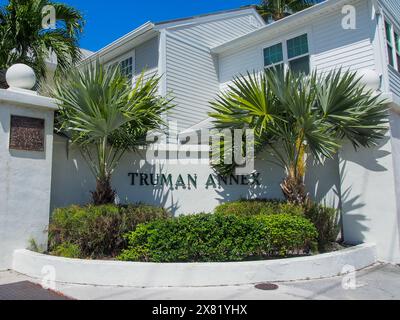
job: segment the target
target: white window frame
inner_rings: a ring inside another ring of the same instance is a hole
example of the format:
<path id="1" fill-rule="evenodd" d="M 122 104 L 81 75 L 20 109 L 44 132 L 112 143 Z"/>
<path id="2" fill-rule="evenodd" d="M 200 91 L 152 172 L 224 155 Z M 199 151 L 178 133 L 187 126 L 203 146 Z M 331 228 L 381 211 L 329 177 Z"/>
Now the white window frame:
<path id="1" fill-rule="evenodd" d="M 283 64 L 285 69 L 285 44 L 281 41 L 276 41 L 262 48 L 262 57 L 263 65 L 264 69 L 273 68 L 271 67 L 277 66 L 281 64 Z M 264 65 L 265 59 L 264 53 L 265 49 L 272 47 L 279 44 L 282 44 L 282 51 L 283 60 L 280 62 L 268 65 Z"/>
<path id="2" fill-rule="evenodd" d="M 262 64 L 264 69 L 270 68 L 277 65 L 283 63 L 284 67 L 284 72 L 288 71 L 291 61 L 308 56 L 309 56 L 310 72 L 311 72 L 313 68 L 312 63 L 312 53 L 313 49 L 311 40 L 312 34 L 310 29 L 302 29 L 304 30 L 297 31 L 280 38 L 277 38 L 265 45 L 262 45 L 261 48 Z M 303 35 L 307 33 L 308 49 L 309 53 L 294 57 L 290 59 L 288 57 L 288 49 L 287 44 L 288 40 L 290 40 Z M 264 64 L 265 59 L 264 58 L 264 50 L 279 43 L 282 43 L 283 57 L 283 62 L 270 65 L 266 66 Z"/>
<path id="3" fill-rule="evenodd" d="M 135 50 L 134 50 L 129 51 L 129 52 L 119 56 L 106 64 L 106 67 L 110 67 L 116 64 L 120 64 L 124 61 L 128 59 L 132 58 L 132 80 L 131 78 L 132 86 L 135 82 L 136 66 L 135 54 Z"/>
<path id="4" fill-rule="evenodd" d="M 385 30 L 384 34 L 386 42 L 385 43 L 385 49 L 387 56 L 387 65 L 391 67 L 397 71 L 398 72 L 400 72 L 399 67 L 400 61 L 399 61 L 397 56 L 399 55 L 400 57 L 400 51 L 397 47 L 395 34 L 397 34 L 400 38 L 400 28 L 398 28 L 386 15 L 384 18 L 384 24 Z M 387 36 L 386 27 L 386 23 L 390 25 L 391 28 L 390 32 L 392 40 L 393 38 L 393 43 L 391 44 Z M 392 48 L 392 52 L 393 58 L 392 56 L 394 66 L 393 67 L 390 63 L 390 54 L 388 49 L 387 46 L 389 46 Z"/>

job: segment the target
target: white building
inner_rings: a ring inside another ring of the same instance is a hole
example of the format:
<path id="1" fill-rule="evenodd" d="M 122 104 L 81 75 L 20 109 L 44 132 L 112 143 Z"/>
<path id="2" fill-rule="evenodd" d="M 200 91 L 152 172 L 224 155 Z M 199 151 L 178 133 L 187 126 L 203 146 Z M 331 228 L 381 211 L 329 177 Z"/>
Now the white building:
<path id="1" fill-rule="evenodd" d="M 337 158 L 319 166 L 310 165 L 306 183 L 313 198 L 342 208 L 346 241 L 350 243 L 376 243 L 379 260 L 400 263 L 400 157 L 400 20 L 400 2 L 396 0 L 328 0 L 323 3 L 274 23 L 266 24 L 252 7 L 161 23 L 147 23 L 86 59 L 85 62 L 99 59 L 106 64 L 120 63 L 124 72 L 134 80 L 145 69 L 147 75 L 156 74 L 161 76 L 160 93 L 174 95 L 177 106 L 168 118 L 178 121 L 178 130 L 182 136 L 210 125 L 208 117 L 209 102 L 232 81 L 233 77 L 247 72 L 260 71 L 272 65 L 306 71 L 314 69 L 323 72 L 338 68 L 354 70 L 372 70 L 380 77 L 379 90 L 390 105 L 390 132 L 377 148 L 356 151 L 349 146 L 341 150 Z M 1 91 L 0 98 L 2 112 L 0 136 L 0 171 L 8 173 L 0 183 L 3 206 L 0 211 L 0 219 L 25 223 L 19 228 L 20 235 L 15 233 L 11 222 L 4 224 L 0 237 L 17 238 L 7 245 L 7 266 L 13 249 L 22 248 L 29 237 L 42 235 L 43 225 L 48 216 L 48 207 L 54 208 L 75 204 L 87 204 L 90 200 L 90 191 L 95 189 L 95 180 L 78 150 L 69 147 L 66 139 L 56 135 L 48 128 L 46 153 L 22 153 L 9 151 L 9 117 L 17 111 L 22 115 L 35 115 L 30 109 L 20 105 L 34 104 L 34 98 L 24 95 L 24 101 L 11 106 L 9 100 L 19 100 L 18 94 L 8 91 Z M 185 165 L 162 159 L 153 163 L 144 160 L 144 154 L 129 153 L 122 160 L 113 177 L 113 186 L 122 202 L 143 202 L 164 206 L 179 214 L 211 212 L 219 203 L 242 198 L 275 198 L 283 196 L 279 187 L 285 172 L 267 162 L 263 154 L 258 157 L 256 165 L 258 184 L 244 177 L 228 182 L 219 181 L 207 160 L 201 164 L 189 162 Z M 174 181 L 179 177 L 191 177 L 197 182 L 191 186 L 151 184 L 151 174 L 169 174 Z M 52 124 L 53 105 L 39 97 L 51 107 L 46 113 L 47 124 Z M 39 210 L 45 218 L 40 223 L 35 215 Z M 187 149 L 176 154 L 185 158 Z M 207 146 L 199 147 L 207 156 Z M 215 185 L 208 181 L 214 175 Z M 36 113 L 42 113 L 40 103 Z"/>
<path id="2" fill-rule="evenodd" d="M 376 243 L 379 260 L 400 263 L 400 6 L 399 0 L 328 0 L 320 4 L 276 22 L 266 25 L 255 9 L 251 7 L 160 23 L 147 23 L 84 60 L 88 62 L 98 59 L 107 66 L 120 62 L 123 72 L 133 80 L 144 70 L 147 75 L 158 74 L 161 78 L 160 93 L 174 95 L 177 106 L 168 117 L 178 122 L 177 130 L 182 138 L 191 133 L 210 126 L 208 115 L 211 100 L 232 81 L 234 77 L 247 72 L 260 71 L 272 65 L 308 72 L 314 69 L 324 72 L 339 68 L 376 73 L 378 91 L 390 105 L 390 129 L 386 138 L 375 148 L 356 151 L 350 146 L 345 146 L 335 159 L 318 166 L 310 163 L 306 183 L 313 198 L 339 207 L 343 212 L 345 240 L 350 243 Z M 45 245 L 48 236 L 43 232 L 48 221 L 49 209 L 74 204 L 87 204 L 90 200 L 90 191 L 95 189 L 95 180 L 78 150 L 69 147 L 67 139 L 53 134 L 53 114 L 57 107 L 55 101 L 25 90 L 0 90 L 0 169 L 3 174 L 0 180 L 0 243 L 0 270 L 11 267 L 13 251 L 27 246 L 28 240 L 32 238 Z M 244 198 L 282 198 L 280 185 L 285 172 L 266 161 L 269 155 L 261 154 L 256 161 L 257 183 L 245 176 L 226 181 L 215 175 L 205 156 L 202 163 L 190 162 L 203 151 L 208 157 L 208 145 L 197 146 L 200 152 L 186 154 L 175 139 L 177 153 L 153 162 L 146 161 L 143 153 L 130 153 L 125 156 L 113 176 L 113 186 L 117 191 L 121 202 L 143 202 L 166 207 L 178 215 L 212 211 L 219 203 Z M 12 119 L 34 121 L 40 142 L 36 149 L 10 149 Z M 178 183 L 156 185 L 151 182 L 153 174 L 164 174 Z M 193 184 L 178 184 L 179 177 L 190 177 Z M 188 160 L 186 164 L 166 160 L 177 158 Z"/>
<path id="3" fill-rule="evenodd" d="M 400 144 L 400 88 L 400 2 L 396 0 L 329 0 L 279 21 L 266 25 L 254 8 L 248 7 L 230 11 L 159 23 L 147 23 L 89 57 L 86 61 L 97 59 L 106 64 L 120 63 L 124 72 L 134 80 L 144 69 L 147 75 L 157 74 L 162 76 L 160 90 L 162 94 L 171 93 L 177 105 L 168 119 L 178 121 L 178 131 L 183 135 L 209 126 L 210 101 L 232 81 L 233 77 L 274 65 L 305 71 L 316 69 L 321 73 L 338 68 L 356 70 L 373 70 L 380 78 L 379 91 L 391 106 L 390 118 L 391 124 L 390 136 L 376 149 L 362 150 L 356 154 L 350 146 L 340 152 L 337 159 L 328 162 L 322 167 L 312 167 L 307 177 L 307 183 L 314 198 L 341 207 L 344 215 L 346 241 L 351 243 L 376 242 L 381 260 L 400 262 L 400 201 Z M 123 160 L 113 178 L 113 183 L 121 200 L 131 202 L 141 201 L 168 207 L 175 212 L 184 214 L 211 211 L 221 202 L 247 197 L 275 198 L 282 196 L 279 186 L 284 172 L 266 163 L 261 156 L 256 164 L 262 182 L 261 186 L 236 185 L 207 187 L 205 182 L 213 171 L 207 163 L 202 165 L 189 164 L 185 166 L 169 163 L 148 164 L 143 162 L 143 155 L 129 154 Z M 77 203 L 87 203 L 94 188 L 94 180 L 78 152 L 67 148 L 66 139 L 55 136 L 52 185 L 52 208 Z M 197 175 L 199 184 L 196 188 L 167 188 L 132 182 L 132 175 L 161 173 L 177 175 Z"/>
<path id="4" fill-rule="evenodd" d="M 247 72 L 259 71 L 270 65 L 282 65 L 296 69 L 307 70 L 316 69 L 321 72 L 329 71 L 340 67 L 352 70 L 370 69 L 376 71 L 382 78 L 380 92 L 391 95 L 392 101 L 399 105 L 400 95 L 400 71 L 399 25 L 400 3 L 395 0 L 329 0 L 309 9 L 267 25 L 252 6 L 229 11 L 158 23 L 148 22 L 94 54 L 89 59 L 99 59 L 106 64 L 120 63 L 125 73 L 133 79 L 145 69 L 149 75 L 157 73 L 162 76 L 161 89 L 162 94 L 171 93 L 175 98 L 176 107 L 170 119 L 178 121 L 179 131 L 207 126 L 207 112 L 211 110 L 209 103 L 234 77 Z M 385 30 L 386 23 L 391 39 L 387 38 Z"/>

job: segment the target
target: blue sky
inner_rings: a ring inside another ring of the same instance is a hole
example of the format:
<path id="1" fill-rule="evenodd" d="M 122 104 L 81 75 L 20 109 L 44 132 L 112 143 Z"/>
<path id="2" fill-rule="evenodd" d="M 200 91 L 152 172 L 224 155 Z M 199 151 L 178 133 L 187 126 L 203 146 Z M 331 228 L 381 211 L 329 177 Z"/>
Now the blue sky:
<path id="1" fill-rule="evenodd" d="M 86 19 L 87 23 L 85 30 L 80 42 L 81 47 L 87 49 L 95 51 L 101 48 L 139 26 L 147 21 L 160 21 L 184 17 L 216 11 L 236 8 L 245 5 L 258 3 L 258 0 L 173 0 L 164 1 L 154 0 L 149 1 L 143 0 L 115 0 L 111 1 L 97 0 L 65 0 L 61 1 L 77 8 L 83 13 Z"/>

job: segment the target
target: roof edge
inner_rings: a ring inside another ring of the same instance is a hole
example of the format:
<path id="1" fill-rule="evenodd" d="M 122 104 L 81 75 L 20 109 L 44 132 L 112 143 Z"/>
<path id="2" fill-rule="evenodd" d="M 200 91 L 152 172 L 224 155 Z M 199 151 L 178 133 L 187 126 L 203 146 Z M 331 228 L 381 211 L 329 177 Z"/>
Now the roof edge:
<path id="1" fill-rule="evenodd" d="M 149 21 L 148 21 L 132 31 L 112 42 L 101 49 L 97 51 L 90 56 L 81 61 L 84 62 L 96 59 L 106 54 L 115 49 L 124 45 L 133 39 L 144 33 L 154 29 L 155 24 Z"/>
<path id="2" fill-rule="evenodd" d="M 196 23 L 200 20 L 206 19 L 211 17 L 220 15 L 237 14 L 243 11 L 250 11 L 254 13 L 257 17 L 260 22 L 264 25 L 266 24 L 263 18 L 259 14 L 256 9 L 256 5 L 250 5 L 244 6 L 238 8 L 219 11 L 188 17 L 170 20 L 163 21 L 155 23 L 155 29 L 163 29 L 180 26 L 181 25 L 188 25 Z"/>
<path id="3" fill-rule="evenodd" d="M 296 13 L 273 23 L 267 24 L 259 29 L 254 31 L 250 33 L 227 42 L 213 48 L 211 48 L 211 52 L 215 54 L 219 54 L 232 49 L 236 47 L 241 43 L 247 40 L 251 41 L 253 37 L 256 41 L 258 36 L 261 36 L 264 32 L 283 27 L 289 24 L 294 24 L 297 20 L 306 18 L 316 13 L 323 13 L 327 9 L 349 3 L 355 0 L 327 0 L 311 7 Z"/>
<path id="4" fill-rule="evenodd" d="M 222 10 L 208 13 L 191 16 L 190 17 L 180 18 L 168 20 L 158 22 L 154 22 L 155 26 L 172 23 L 196 19 L 210 16 L 236 12 L 251 9 L 255 9 L 257 5 L 249 5 L 245 6 L 242 6 L 238 8 L 232 9 Z"/>

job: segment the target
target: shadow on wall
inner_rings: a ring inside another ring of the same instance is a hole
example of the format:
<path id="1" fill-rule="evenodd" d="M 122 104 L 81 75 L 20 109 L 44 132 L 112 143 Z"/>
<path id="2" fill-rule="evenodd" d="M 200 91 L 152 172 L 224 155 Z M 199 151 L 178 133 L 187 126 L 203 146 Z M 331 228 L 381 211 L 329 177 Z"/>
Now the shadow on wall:
<path id="1" fill-rule="evenodd" d="M 308 168 L 305 182 L 308 192 L 313 200 L 335 208 L 340 208 L 340 185 L 339 162 L 338 156 L 335 156 L 334 159 L 328 159 L 322 164 L 318 164 L 311 156 L 307 162 L 307 168 Z"/>
<path id="2" fill-rule="evenodd" d="M 281 169 L 260 159 L 256 164 L 256 170 L 261 174 L 257 177 L 260 184 L 255 184 L 251 178 L 243 183 L 241 179 L 219 179 L 218 174 L 209 166 L 208 161 L 204 163 L 191 163 L 185 164 L 166 161 L 166 159 L 172 160 L 177 159 L 172 157 L 153 162 L 144 161 L 145 154 L 127 154 L 114 174 L 113 181 L 122 202 L 141 202 L 156 205 L 161 205 L 169 209 L 175 214 L 187 214 L 203 212 L 212 212 L 220 203 L 237 200 L 244 198 L 281 198 L 282 194 L 279 186 L 283 177 L 283 173 Z M 155 180 L 158 174 L 172 175 L 173 187 L 157 184 L 153 185 L 150 180 Z M 177 186 L 176 182 L 181 175 L 186 185 Z M 189 175 L 196 180 L 196 185 L 187 182 Z M 141 176 L 143 172 L 148 179 L 145 183 L 141 183 Z M 129 173 L 136 174 L 134 184 L 131 180 L 132 176 L 128 177 Z"/>
<path id="3" fill-rule="evenodd" d="M 341 153 L 341 157 L 336 156 L 334 160 L 327 160 L 323 166 L 315 166 L 310 170 L 306 180 L 306 185 L 314 188 L 309 190 L 315 200 L 316 200 L 337 208 L 341 211 L 341 221 L 343 225 L 344 236 L 347 243 L 352 244 L 359 244 L 364 242 L 365 236 L 370 230 L 368 226 L 372 222 L 365 211 L 367 205 L 366 201 L 374 201 L 367 192 L 368 174 L 364 173 L 357 174 L 358 170 L 352 166 L 354 166 L 365 169 L 365 172 L 378 173 L 384 173 L 389 170 L 382 164 L 382 160 L 390 155 L 389 151 L 385 150 L 385 146 L 390 143 L 390 137 L 386 137 L 374 148 L 355 150 L 349 143 L 345 145 Z"/>
<path id="4" fill-rule="evenodd" d="M 382 150 L 382 147 L 390 143 L 390 137 L 387 136 L 383 139 L 382 139 L 378 146 L 374 148 L 364 149 L 352 152 L 346 152 L 346 161 L 355 163 L 366 169 L 370 171 L 377 172 L 385 172 L 389 170 L 383 166 L 379 162 L 379 160 L 385 158 L 391 154 L 388 150 Z"/>
<path id="5" fill-rule="evenodd" d="M 271 163 L 267 150 L 257 157 L 255 170 L 259 173 L 259 185 L 223 184 L 218 183 L 214 186 L 207 186 L 207 180 L 210 175 L 217 176 L 208 164 L 175 164 L 164 160 L 151 162 L 145 161 L 145 150 L 140 153 L 128 153 L 123 159 L 113 175 L 113 186 L 116 190 L 121 203 L 133 203 L 138 202 L 165 207 L 175 214 L 186 214 L 213 211 L 215 207 L 224 202 L 257 198 L 282 199 L 283 195 L 280 186 L 284 176 L 283 168 Z M 351 186 L 342 186 L 345 173 L 345 167 L 341 166 L 342 172 L 339 172 L 339 161 L 337 157 L 332 160 L 328 160 L 322 165 L 316 165 L 310 158 L 306 184 L 314 200 L 342 209 L 346 217 L 351 217 L 347 223 L 348 227 L 352 229 L 352 234 L 357 234 L 356 239 L 362 239 L 362 234 L 368 229 L 363 225 L 365 218 L 360 211 L 365 206 L 360 196 L 353 195 Z M 53 167 L 52 190 L 52 209 L 73 204 L 87 204 L 91 199 L 90 191 L 95 189 L 95 180 L 76 147 L 69 149 L 65 139 L 60 137 L 55 137 Z M 382 171 L 387 169 L 378 163 L 379 158 L 387 156 L 387 151 L 377 149 L 366 151 L 367 156 L 351 152 L 346 153 L 346 160 L 354 162 L 372 171 Z M 148 176 L 162 174 L 171 175 L 174 181 L 172 188 L 161 184 L 140 183 L 140 176 L 136 176 L 136 184 L 132 184 L 130 173 L 144 173 Z M 176 187 L 175 183 L 180 174 L 186 181 L 188 174 L 197 178 L 197 187 L 189 185 Z"/>
<path id="6" fill-rule="evenodd" d="M 154 164 L 149 163 L 143 160 L 147 156 L 142 152 L 138 152 L 140 153 L 133 156 L 127 155 L 116 171 L 113 177 L 113 183 L 116 188 L 117 193 L 122 203 L 129 203 L 138 202 L 151 205 L 155 205 L 166 209 L 173 213 L 175 213 L 180 210 L 179 199 L 174 199 L 173 189 L 164 187 L 160 184 L 152 185 L 157 182 L 156 176 L 161 173 L 168 173 L 167 165 L 162 163 Z M 135 186 L 132 185 L 132 176 L 127 175 L 131 173 L 144 173 L 148 175 L 147 183 L 151 184 L 151 185 L 140 186 L 140 176 L 136 177 Z M 123 180 L 125 183 L 122 184 Z"/>
<path id="7" fill-rule="evenodd" d="M 283 194 L 281 190 L 280 185 L 285 176 L 284 171 L 282 168 L 271 162 L 271 157 L 267 150 L 256 157 L 255 170 L 259 175 L 259 180 L 260 184 L 252 185 L 244 187 L 244 186 L 229 185 L 219 186 L 216 190 L 216 199 L 218 204 L 245 199 L 283 199 Z"/>
<path id="8" fill-rule="evenodd" d="M 341 218 L 343 226 L 344 238 L 347 243 L 352 244 L 358 244 L 363 243 L 365 238 L 364 233 L 368 232 L 369 228 L 365 224 L 368 220 L 366 216 L 362 214 L 362 210 L 366 205 L 361 198 L 361 195 L 352 195 L 352 187 L 344 188 L 343 186 L 343 182 L 346 178 L 347 171 L 346 166 L 346 161 L 340 161 L 340 178 L 341 192 L 340 205 L 342 213 Z"/>
<path id="9" fill-rule="evenodd" d="M 375 216 L 370 214 L 375 212 L 377 207 L 385 206 L 385 200 L 377 194 L 370 191 L 370 186 L 383 183 L 382 178 L 388 173 L 388 169 L 384 165 L 389 159 L 391 152 L 386 149 L 390 142 L 390 137 L 386 136 L 376 147 L 367 149 L 363 148 L 356 151 L 349 143 L 344 147 L 341 153 L 340 167 L 341 187 L 341 203 L 345 242 L 352 244 L 358 244 L 366 241 L 366 236 L 370 231 L 368 225 L 377 224 L 373 220 Z M 384 182 L 382 188 L 388 187 Z"/>
<path id="10" fill-rule="evenodd" d="M 274 199 L 284 199 L 280 186 L 285 175 L 283 169 L 271 162 L 271 155 L 266 151 L 258 156 L 255 165 L 258 176 L 259 184 L 243 185 L 234 181 L 227 183 L 218 180 L 217 175 L 207 162 L 202 164 L 175 164 L 164 160 L 172 158 L 168 156 L 160 161 L 145 161 L 145 151 L 136 154 L 128 153 L 121 161 L 113 176 L 113 186 L 116 190 L 121 203 L 133 203 L 138 202 L 165 207 L 175 214 L 186 214 L 204 212 L 211 212 L 221 203 L 243 199 L 265 198 Z M 54 152 L 52 186 L 52 209 L 73 204 L 86 205 L 91 199 L 90 191 L 95 189 L 95 180 L 77 148 L 69 148 L 64 138 L 56 137 L 54 147 Z M 339 182 L 337 162 L 331 161 L 322 166 L 311 165 L 307 179 L 307 185 L 313 187 L 310 191 L 315 200 L 321 201 L 329 197 L 335 203 L 339 202 L 332 189 L 337 189 Z M 136 182 L 132 183 L 131 173 L 151 175 L 155 177 L 159 174 L 171 174 L 173 181 L 173 187 L 167 187 L 161 184 L 140 183 L 140 176 L 135 176 Z M 194 187 L 187 183 L 183 186 L 176 187 L 175 183 L 180 174 L 186 180 L 188 175 L 196 177 L 198 186 Z M 214 177 L 216 184 L 212 185 L 207 184 L 210 175 Z"/>

